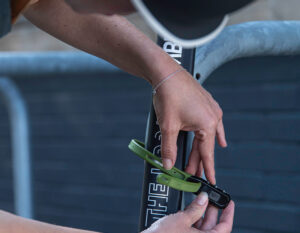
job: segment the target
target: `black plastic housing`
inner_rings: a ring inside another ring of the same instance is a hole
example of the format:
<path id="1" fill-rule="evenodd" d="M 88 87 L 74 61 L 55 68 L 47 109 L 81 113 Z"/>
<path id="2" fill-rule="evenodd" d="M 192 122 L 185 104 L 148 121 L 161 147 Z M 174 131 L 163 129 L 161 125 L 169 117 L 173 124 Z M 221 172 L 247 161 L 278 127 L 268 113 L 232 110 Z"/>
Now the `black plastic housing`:
<path id="1" fill-rule="evenodd" d="M 221 209 L 223 209 L 227 207 L 231 199 L 230 195 L 223 190 L 214 185 L 211 184 L 207 181 L 199 177 L 193 176 L 192 176 L 188 178 L 187 181 L 197 183 L 201 182 L 201 186 L 199 190 L 195 193 L 193 194 L 197 195 L 202 192 L 206 192 L 208 195 L 209 200 L 210 204 L 211 204 Z"/>

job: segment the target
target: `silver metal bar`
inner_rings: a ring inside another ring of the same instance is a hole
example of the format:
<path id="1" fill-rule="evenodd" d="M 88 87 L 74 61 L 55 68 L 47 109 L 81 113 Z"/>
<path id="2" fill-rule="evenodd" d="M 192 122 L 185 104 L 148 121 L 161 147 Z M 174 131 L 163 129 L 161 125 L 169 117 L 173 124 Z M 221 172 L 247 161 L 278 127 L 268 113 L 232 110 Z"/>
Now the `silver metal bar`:
<path id="1" fill-rule="evenodd" d="M 101 72 L 113 72 L 120 71 L 118 68 L 107 62 L 101 59 L 83 52 L 60 52 L 54 51 L 56 52 L 0 52 L 0 75 L 5 76 L 34 76 L 53 75 L 64 74 L 62 75 L 73 74 L 77 75 L 84 74 L 98 74 Z"/>
<path id="2" fill-rule="evenodd" d="M 236 58 L 256 56 L 281 55 L 291 55 L 300 54 L 300 21 L 259 21 L 257 22 L 252 22 L 229 26 L 214 40 L 207 44 L 197 49 L 196 53 L 195 70 L 194 74 L 199 73 L 201 76 L 200 83 L 203 83 L 211 73 L 223 64 Z"/>
<path id="3" fill-rule="evenodd" d="M 12 146 L 13 178 L 14 186 L 15 213 L 20 216 L 28 218 L 33 218 L 33 198 L 31 172 L 30 140 L 29 133 L 28 115 L 26 107 L 22 96 L 20 92 L 12 80 L 8 78 L 4 77 L 0 77 L 0 95 L 3 99 L 6 106 L 8 110 L 10 118 L 11 130 Z"/>

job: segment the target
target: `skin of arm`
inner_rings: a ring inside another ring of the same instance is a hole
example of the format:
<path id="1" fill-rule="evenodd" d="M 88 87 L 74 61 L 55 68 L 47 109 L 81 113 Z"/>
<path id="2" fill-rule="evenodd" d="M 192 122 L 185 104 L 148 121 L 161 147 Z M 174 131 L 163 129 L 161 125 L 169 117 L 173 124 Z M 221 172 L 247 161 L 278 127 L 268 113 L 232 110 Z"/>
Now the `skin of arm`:
<path id="1" fill-rule="evenodd" d="M 26 219 L 9 213 L 4 211 L 0 211 L 0 233 L 97 233 L 95 232 L 81 230 L 65 227 L 58 226 L 50 224 L 44 223 L 38 221 Z"/>
<path id="2" fill-rule="evenodd" d="M 182 67 L 153 42 L 137 29 L 122 16 L 116 15 L 105 7 L 105 1 L 87 1 L 96 3 L 100 12 L 86 14 L 75 11 L 66 1 L 58 0 L 41 0 L 24 11 L 25 16 L 35 25 L 59 39 L 75 47 L 106 60 L 133 75 L 145 78 L 153 87 L 171 73 Z M 227 147 L 222 119 L 222 111 L 218 104 L 206 90 L 194 80 L 188 72 L 184 71 L 177 74 L 159 87 L 153 99 L 154 106 L 162 135 L 162 146 L 161 151 L 164 167 L 170 170 L 175 163 L 177 154 L 177 139 L 179 131 L 194 131 L 195 135 L 193 146 L 188 165 L 186 169 L 187 172 L 201 176 L 203 167 L 207 178 L 211 183 L 215 184 L 214 155 L 215 138 L 216 136 L 221 147 Z M 85 1 L 77 0 L 77 9 L 80 2 L 84 5 Z M 99 5 L 103 4 L 104 13 L 100 11 Z M 110 10 L 114 8 L 110 5 Z"/>
<path id="3" fill-rule="evenodd" d="M 178 69 L 179 65 L 151 40 L 141 32 L 137 30 L 134 26 L 123 17 L 118 15 L 112 15 L 106 9 L 105 14 L 82 14 L 75 11 L 66 3 L 61 0 L 40 0 L 38 3 L 34 4 L 26 10 L 24 14 L 32 23 L 57 38 L 79 49 L 104 59 L 129 73 L 147 80 L 150 84 L 154 85 L 159 82 L 161 78 Z"/>

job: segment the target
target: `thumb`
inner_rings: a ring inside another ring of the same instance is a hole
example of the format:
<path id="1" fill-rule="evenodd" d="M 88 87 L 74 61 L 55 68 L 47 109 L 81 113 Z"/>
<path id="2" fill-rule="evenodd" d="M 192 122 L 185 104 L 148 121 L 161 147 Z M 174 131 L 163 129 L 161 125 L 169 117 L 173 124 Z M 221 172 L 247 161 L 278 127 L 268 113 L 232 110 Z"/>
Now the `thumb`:
<path id="1" fill-rule="evenodd" d="M 184 212 L 186 215 L 187 216 L 189 225 L 192 225 L 200 219 L 204 214 L 208 204 L 208 194 L 205 192 L 201 192 L 193 202 L 186 208 Z"/>
<path id="2" fill-rule="evenodd" d="M 162 140 L 161 151 L 162 155 L 161 155 L 164 168 L 168 170 L 172 168 L 174 165 L 176 160 L 177 152 L 177 139 L 179 132 L 178 130 L 162 130 Z"/>

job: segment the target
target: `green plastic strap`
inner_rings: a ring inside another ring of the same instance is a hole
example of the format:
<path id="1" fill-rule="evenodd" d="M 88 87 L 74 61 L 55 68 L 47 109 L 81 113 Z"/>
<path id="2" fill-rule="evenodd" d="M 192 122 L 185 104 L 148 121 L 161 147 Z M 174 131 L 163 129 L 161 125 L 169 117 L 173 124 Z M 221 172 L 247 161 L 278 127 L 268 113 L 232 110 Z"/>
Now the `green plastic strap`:
<path id="1" fill-rule="evenodd" d="M 169 170 L 166 170 L 163 166 L 161 158 L 160 158 L 149 151 L 145 149 L 145 147 L 144 143 L 135 139 L 133 139 L 128 146 L 130 150 L 153 166 L 161 170 L 161 171 L 166 174 L 161 174 L 157 176 L 157 182 L 162 184 L 167 185 L 173 188 L 181 191 L 192 192 L 197 192 L 201 186 L 201 183 L 195 183 L 186 181 L 188 178 L 192 176 L 191 174 L 184 172 L 180 170 L 175 167 Z"/>
<path id="2" fill-rule="evenodd" d="M 196 192 L 200 189 L 201 185 L 201 183 L 196 183 L 190 182 L 176 178 L 177 177 L 172 177 L 166 174 L 162 174 L 164 173 L 157 175 L 157 182 L 161 184 L 166 185 L 172 188 L 182 191 L 187 192 L 191 192 L 195 193 Z"/>

